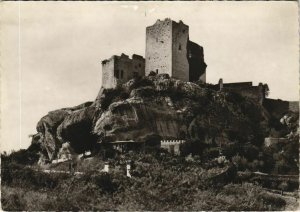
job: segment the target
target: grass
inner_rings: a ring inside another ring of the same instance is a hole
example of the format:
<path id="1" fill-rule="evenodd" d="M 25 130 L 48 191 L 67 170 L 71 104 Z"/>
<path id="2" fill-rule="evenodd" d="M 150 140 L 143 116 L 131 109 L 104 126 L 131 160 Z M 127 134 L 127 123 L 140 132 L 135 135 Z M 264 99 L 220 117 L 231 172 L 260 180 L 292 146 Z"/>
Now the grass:
<path id="1" fill-rule="evenodd" d="M 224 183 L 217 186 L 209 181 L 219 172 L 224 169 L 216 167 L 209 170 L 202 168 L 198 163 L 185 161 L 183 158 L 175 157 L 154 157 L 151 155 L 148 154 L 144 155 L 135 155 L 131 157 L 136 162 L 133 167 L 132 178 L 126 177 L 119 158 L 111 161 L 112 172 L 108 174 L 99 172 L 104 162 L 97 158 L 84 161 L 77 166 L 86 171 L 84 175 L 76 176 L 53 173 L 49 174 L 34 171 L 27 168 L 19 168 L 16 170 L 10 170 L 7 174 L 4 168 L 1 174 L 7 177 L 2 181 L 2 193 L 1 197 L 2 209 L 8 211 L 27 210 L 101 210 L 214 210 L 282 210 L 285 206 L 285 201 L 277 196 L 267 195 L 261 187 L 247 183 L 242 184 Z"/>

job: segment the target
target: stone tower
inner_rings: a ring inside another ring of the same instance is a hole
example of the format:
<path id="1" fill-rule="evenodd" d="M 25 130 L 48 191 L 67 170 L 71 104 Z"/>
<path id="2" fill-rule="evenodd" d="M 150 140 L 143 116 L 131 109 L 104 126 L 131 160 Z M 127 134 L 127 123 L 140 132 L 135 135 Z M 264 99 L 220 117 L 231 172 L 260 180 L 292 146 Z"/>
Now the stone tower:
<path id="1" fill-rule="evenodd" d="M 152 71 L 158 73 L 156 74 L 166 73 L 175 78 L 185 81 L 192 81 L 190 82 L 201 80 L 204 84 L 206 81 L 206 69 L 207 65 L 204 61 L 203 47 L 189 40 L 189 26 L 185 25 L 182 21 L 176 22 L 168 18 L 164 20 L 157 20 L 155 24 L 146 28 L 146 61 L 145 74 L 148 75 Z"/>
<path id="2" fill-rule="evenodd" d="M 181 21 L 176 22 L 168 18 L 162 21 L 157 20 L 155 24 L 146 28 L 146 65 L 145 72 L 147 76 L 151 71 L 153 71 L 159 74 L 166 73 L 175 78 L 185 81 L 189 81 L 189 66 L 188 57 L 189 27 Z"/>

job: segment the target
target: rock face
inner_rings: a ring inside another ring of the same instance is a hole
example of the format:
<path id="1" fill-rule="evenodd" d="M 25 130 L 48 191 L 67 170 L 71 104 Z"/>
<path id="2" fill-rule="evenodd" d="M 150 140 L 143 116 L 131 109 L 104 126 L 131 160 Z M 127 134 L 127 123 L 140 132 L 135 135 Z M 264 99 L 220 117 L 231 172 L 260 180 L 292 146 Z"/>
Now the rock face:
<path id="1" fill-rule="evenodd" d="M 64 142 L 67 142 L 67 139 L 64 138 L 61 133 L 63 127 L 67 128 L 65 126 L 67 121 L 72 117 L 76 117 L 79 111 L 83 111 L 87 108 L 92 104 L 92 102 L 88 102 L 71 108 L 65 108 L 49 112 L 46 116 L 42 117 L 38 123 L 36 128 L 38 133 L 33 136 L 32 143 L 40 144 L 41 152 L 46 160 L 54 160 L 57 156 L 57 152 Z"/>
<path id="2" fill-rule="evenodd" d="M 132 139 L 138 141 L 143 140 L 144 137 L 151 134 L 157 134 L 166 137 L 170 137 L 174 138 L 178 137 L 181 130 L 186 132 L 186 128 L 182 127 L 180 118 L 175 109 L 169 106 L 165 98 L 157 98 L 155 102 L 148 100 L 144 100 L 141 98 L 132 98 L 125 100 L 112 103 L 107 111 L 103 112 L 97 121 L 94 128 L 94 133 L 98 135 L 104 132 L 106 137 L 113 141 L 116 140 L 130 140 Z"/>
<path id="3" fill-rule="evenodd" d="M 114 89 L 101 89 L 94 102 L 88 102 L 72 108 L 65 108 L 50 112 L 37 123 L 37 134 L 33 136 L 33 143 L 39 144 L 41 154 L 50 161 L 57 159 L 59 150 L 67 141 L 77 155 L 89 150 L 94 151 L 98 143 L 127 140 L 142 141 L 154 135 L 164 139 L 178 139 L 195 140 L 208 144 L 221 142 L 250 142 L 263 143 L 266 133 L 263 129 L 268 121 L 262 106 L 255 102 L 235 94 L 210 89 L 208 85 L 185 82 L 171 78 L 165 74 L 132 79 L 123 85 Z"/>

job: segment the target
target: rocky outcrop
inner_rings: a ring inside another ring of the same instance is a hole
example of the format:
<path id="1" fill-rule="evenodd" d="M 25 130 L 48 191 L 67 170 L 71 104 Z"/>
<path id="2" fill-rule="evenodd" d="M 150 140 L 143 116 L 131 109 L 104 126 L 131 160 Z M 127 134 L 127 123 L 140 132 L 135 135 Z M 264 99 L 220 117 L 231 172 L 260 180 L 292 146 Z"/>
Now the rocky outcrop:
<path id="1" fill-rule="evenodd" d="M 94 133 L 99 136 L 106 136 L 110 141 L 121 140 L 129 140 L 142 141 L 147 135 L 156 134 L 161 136 L 174 138 L 178 137 L 181 131 L 186 131 L 186 128 L 182 127 L 180 118 L 175 109 L 170 106 L 170 102 L 164 98 L 156 98 L 156 101 L 144 100 L 141 98 L 136 98 L 132 97 L 132 98 L 122 101 L 115 102 L 111 104 L 107 111 L 103 112 L 97 121 L 94 128 Z"/>
<path id="2" fill-rule="evenodd" d="M 95 138 L 92 133 L 94 119 L 96 118 L 99 111 L 96 107 L 91 106 L 72 112 L 70 115 L 66 116 L 57 129 L 57 136 L 61 143 L 66 142 L 70 142 L 71 145 L 76 153 L 81 153 L 87 150 L 91 149 L 96 142 Z"/>
<path id="3" fill-rule="evenodd" d="M 40 120 L 37 126 L 37 133 L 33 138 L 33 142 L 40 144 L 41 153 L 50 160 L 57 159 L 57 154 L 63 143 L 69 142 L 75 153 L 79 154 L 85 151 L 98 149 L 100 143 L 122 140 L 133 140 L 137 142 L 143 141 L 147 138 L 154 136 L 166 139 L 181 139 L 194 140 L 208 144 L 216 144 L 220 142 L 250 142 L 263 143 L 265 126 L 268 121 L 268 115 L 257 102 L 246 99 L 236 94 L 222 91 L 215 91 L 202 84 L 186 82 L 171 78 L 165 74 L 155 76 L 151 76 L 133 79 L 114 89 L 105 89 L 101 88 L 94 102 L 90 102 L 71 108 L 65 108 L 50 112 Z"/>
<path id="4" fill-rule="evenodd" d="M 47 154 L 47 158 L 50 160 L 54 159 L 57 150 L 61 144 L 57 137 L 57 127 L 59 126 L 66 116 L 68 116 L 71 112 L 67 110 L 63 109 L 62 110 L 58 110 L 50 112 L 39 121 L 36 128 L 38 133 L 39 134 L 34 137 L 34 141 L 40 143 L 42 148 Z"/>
<path id="5" fill-rule="evenodd" d="M 62 130 L 62 126 L 59 126 L 63 123 L 65 123 L 65 120 L 68 120 L 80 111 L 84 111 L 87 107 L 93 103 L 91 101 L 86 103 L 82 104 L 75 107 L 67 108 L 62 109 L 49 112 L 46 116 L 42 117 L 38 123 L 36 128 L 38 133 L 34 135 L 32 139 L 32 143 L 39 144 L 42 153 L 45 160 L 54 160 L 57 156 L 58 149 L 61 147 L 62 143 L 66 142 L 67 140 L 63 138 L 61 134 Z"/>

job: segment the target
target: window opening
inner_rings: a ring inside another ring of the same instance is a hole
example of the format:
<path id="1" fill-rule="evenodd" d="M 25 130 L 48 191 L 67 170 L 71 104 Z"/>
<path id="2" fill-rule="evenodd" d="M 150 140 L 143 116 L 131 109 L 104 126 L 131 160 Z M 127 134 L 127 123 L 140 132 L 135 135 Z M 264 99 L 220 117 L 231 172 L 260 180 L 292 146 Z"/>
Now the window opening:
<path id="1" fill-rule="evenodd" d="M 119 70 L 115 70 L 114 75 L 118 80 L 119 78 Z"/>

